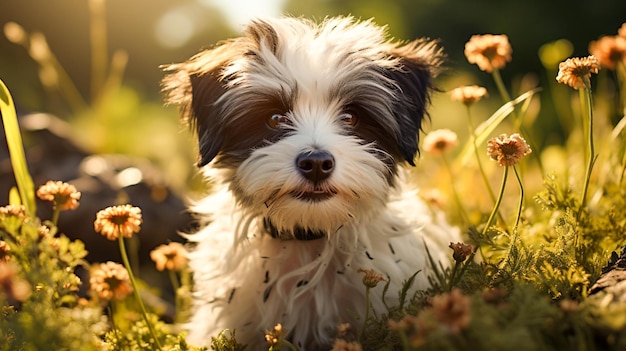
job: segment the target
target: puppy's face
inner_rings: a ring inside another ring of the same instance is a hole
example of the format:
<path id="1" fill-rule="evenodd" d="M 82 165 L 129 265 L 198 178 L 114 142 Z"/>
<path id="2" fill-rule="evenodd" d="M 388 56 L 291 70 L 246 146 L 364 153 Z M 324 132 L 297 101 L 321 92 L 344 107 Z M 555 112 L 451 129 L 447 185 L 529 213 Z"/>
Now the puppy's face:
<path id="1" fill-rule="evenodd" d="M 242 206 L 265 219 L 266 225 L 274 236 L 294 236 L 305 239 L 333 232 L 350 220 L 364 220 L 384 206 L 399 163 L 412 164 L 418 150 L 418 135 L 428 99 L 432 78 L 441 60 L 441 52 L 433 42 L 417 41 L 402 45 L 386 41 L 384 30 L 369 22 L 356 22 L 350 18 L 330 19 L 319 25 L 301 19 L 284 18 L 276 20 L 252 22 L 243 37 L 225 42 L 213 49 L 199 53 L 186 62 L 166 67 L 172 73 L 163 80 L 168 102 L 180 104 L 183 117 L 192 123 L 198 135 L 200 152 L 199 165 L 221 170 L 224 179 Z"/>

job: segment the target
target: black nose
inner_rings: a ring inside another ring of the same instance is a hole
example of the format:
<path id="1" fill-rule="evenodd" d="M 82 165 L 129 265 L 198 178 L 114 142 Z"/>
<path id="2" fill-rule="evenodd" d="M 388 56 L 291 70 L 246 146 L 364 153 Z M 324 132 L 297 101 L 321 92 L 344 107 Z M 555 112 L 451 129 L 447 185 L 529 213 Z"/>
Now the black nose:
<path id="1" fill-rule="evenodd" d="M 333 171 L 335 162 L 333 157 L 329 152 L 317 150 L 317 151 L 301 153 L 296 160 L 296 167 L 303 176 L 312 182 L 317 183 L 329 177 Z"/>

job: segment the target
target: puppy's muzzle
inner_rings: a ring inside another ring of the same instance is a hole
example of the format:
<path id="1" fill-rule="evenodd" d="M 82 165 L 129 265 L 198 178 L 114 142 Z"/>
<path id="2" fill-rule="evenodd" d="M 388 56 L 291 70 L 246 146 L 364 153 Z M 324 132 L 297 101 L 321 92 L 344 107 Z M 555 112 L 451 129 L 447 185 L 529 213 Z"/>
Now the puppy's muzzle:
<path id="1" fill-rule="evenodd" d="M 330 176 L 335 168 L 335 161 L 333 156 L 329 152 L 321 150 L 315 150 L 317 151 L 303 153 L 299 154 L 296 160 L 296 166 L 301 175 L 316 185 Z"/>
<path id="2" fill-rule="evenodd" d="M 331 175 L 335 168 L 335 159 L 329 152 L 322 150 L 314 150 L 300 153 L 295 160 L 295 164 L 298 171 L 304 178 L 310 182 L 312 186 L 305 190 L 292 193 L 293 196 L 301 200 L 309 202 L 316 202 L 325 200 L 330 198 L 337 194 L 335 188 L 331 186 L 327 180 Z"/>

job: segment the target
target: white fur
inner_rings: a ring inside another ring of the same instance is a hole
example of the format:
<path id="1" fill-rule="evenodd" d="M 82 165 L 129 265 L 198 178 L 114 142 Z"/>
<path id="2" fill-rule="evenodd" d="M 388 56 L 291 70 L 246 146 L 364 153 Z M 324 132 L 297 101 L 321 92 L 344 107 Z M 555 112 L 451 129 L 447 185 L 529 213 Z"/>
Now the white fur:
<path id="1" fill-rule="evenodd" d="M 236 39 L 197 55 L 187 62 L 167 67 L 173 72 L 164 83 L 170 102 L 182 104 L 183 116 L 198 125 L 203 163 L 214 160 L 202 169 L 218 189 L 193 208 L 208 224 L 197 233 L 186 236 L 194 245 L 189 255 L 195 286 L 192 320 L 187 324 L 191 344 L 205 345 L 223 329 L 234 330 L 237 339 L 251 350 L 266 349 L 264 332 L 281 323 L 288 339 L 303 350 L 330 348 L 339 323 L 350 323 L 356 331 L 361 325 L 366 308 L 362 269 L 372 269 L 389 278 L 388 306 L 397 303 L 397 292 L 404 281 L 419 271 L 412 289 L 426 289 L 431 271 L 426 247 L 436 261 L 447 267 L 452 256 L 448 244 L 460 240 L 459 230 L 447 224 L 440 214 L 434 215 L 401 178 L 403 157 L 410 163 L 416 152 L 417 136 L 430 81 L 408 86 L 410 80 L 428 79 L 442 55 L 432 42 L 413 42 L 403 46 L 386 41 L 384 29 L 368 21 L 358 22 L 351 18 L 328 19 L 319 25 L 300 19 L 284 18 L 251 24 L 247 37 Z M 334 167 L 329 178 L 315 184 L 299 171 L 295 161 L 302 153 L 322 150 L 333 156 Z M 265 103 L 270 95 L 287 100 L 288 111 L 282 111 L 289 124 L 281 126 L 276 138 L 259 123 L 255 104 Z M 238 137 L 254 140 L 255 132 L 247 127 L 247 120 L 269 139 L 243 149 L 232 150 Z M 348 125 L 342 118 L 347 107 L 357 105 L 364 114 L 361 127 Z M 371 292 L 371 305 L 378 314 L 386 313 L 382 298 L 382 283 Z M 323 233 L 323 237 L 313 240 L 296 240 L 295 228 Z M 299 195 L 316 190 L 334 194 L 323 200 L 303 200 Z M 282 236 L 276 237 L 269 234 L 265 224 L 268 219 Z M 409 78 L 393 79 L 406 72 Z M 409 75 L 411 69 L 417 70 L 417 75 Z"/>

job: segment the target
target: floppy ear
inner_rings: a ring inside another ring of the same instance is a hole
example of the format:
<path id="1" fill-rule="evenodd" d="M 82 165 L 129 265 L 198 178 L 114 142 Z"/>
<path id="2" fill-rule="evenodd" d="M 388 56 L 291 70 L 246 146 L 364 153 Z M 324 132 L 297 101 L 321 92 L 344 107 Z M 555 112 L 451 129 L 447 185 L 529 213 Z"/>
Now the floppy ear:
<path id="1" fill-rule="evenodd" d="M 223 43 L 214 49 L 201 52 L 185 62 L 163 66 L 164 71 L 170 72 L 162 81 L 162 90 L 165 96 L 166 104 L 179 104 L 179 111 L 182 120 L 190 125 L 197 133 L 200 157 L 198 163 L 199 167 L 206 165 L 214 159 L 221 149 L 223 142 L 220 119 L 221 109 L 216 103 L 227 90 L 223 81 L 222 70 L 234 56 L 238 54 L 233 41 Z"/>
<path id="2" fill-rule="evenodd" d="M 397 100 L 393 108 L 399 130 L 398 145 L 409 165 L 415 166 L 414 159 L 419 151 L 419 133 L 422 127 L 422 120 L 428 116 L 426 108 L 430 101 L 430 94 L 434 90 L 433 79 L 439 72 L 444 56 L 442 49 L 433 41 L 420 39 L 401 46 L 395 46 L 390 51 L 390 55 L 398 59 L 400 63 L 398 68 L 388 70 L 383 74 L 395 83 L 397 90 Z"/>

